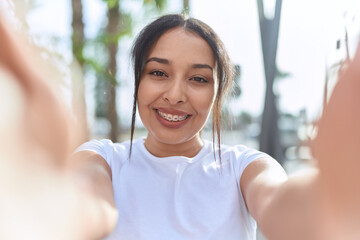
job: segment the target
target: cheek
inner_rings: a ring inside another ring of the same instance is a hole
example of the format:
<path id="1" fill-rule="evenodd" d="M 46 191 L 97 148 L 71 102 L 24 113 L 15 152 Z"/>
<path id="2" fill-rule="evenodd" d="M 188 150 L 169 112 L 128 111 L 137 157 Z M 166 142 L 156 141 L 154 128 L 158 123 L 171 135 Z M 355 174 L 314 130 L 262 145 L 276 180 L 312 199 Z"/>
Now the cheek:
<path id="1" fill-rule="evenodd" d="M 146 79 L 140 81 L 137 98 L 137 101 L 138 109 L 140 117 L 145 125 L 147 125 L 145 123 L 150 116 L 152 111 L 152 107 L 154 103 L 158 100 L 161 95 L 161 94 L 158 87 Z"/>
<path id="2" fill-rule="evenodd" d="M 145 90 L 147 89 L 143 82 L 140 82 L 139 88 L 138 91 L 137 98 L 138 110 L 141 118 L 143 118 L 145 114 L 146 110 L 146 106 L 150 103 L 150 100 L 149 91 Z"/>
<path id="3" fill-rule="evenodd" d="M 140 108 L 140 105 L 145 105 L 150 103 L 154 97 L 155 93 L 155 89 L 146 81 L 142 80 L 139 85 L 138 93 L 137 98 L 139 106 Z"/>
<path id="4" fill-rule="evenodd" d="M 215 97 L 215 93 L 214 89 L 209 89 L 209 91 L 202 92 L 200 91 L 193 95 L 193 97 L 192 101 L 194 106 L 199 114 L 203 114 L 207 116 L 210 112 L 213 106 L 214 101 Z"/>

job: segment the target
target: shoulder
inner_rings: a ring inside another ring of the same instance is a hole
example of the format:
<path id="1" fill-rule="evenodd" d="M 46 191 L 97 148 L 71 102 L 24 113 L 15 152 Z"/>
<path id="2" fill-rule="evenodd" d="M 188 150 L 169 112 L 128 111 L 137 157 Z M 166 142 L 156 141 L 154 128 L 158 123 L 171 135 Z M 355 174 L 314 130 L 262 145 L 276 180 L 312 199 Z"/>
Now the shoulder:
<path id="1" fill-rule="evenodd" d="M 230 146 L 232 145 L 226 145 L 222 144 L 219 149 L 218 144 L 217 146 L 216 142 L 214 147 L 212 141 L 205 140 L 205 145 L 207 154 L 206 155 L 209 161 L 213 162 L 215 157 L 219 165 L 220 159 L 222 168 L 226 168 L 231 167 L 236 174 L 239 179 L 247 166 L 251 163 L 258 159 L 266 159 L 273 160 L 269 155 L 265 153 L 250 147 L 241 144 Z M 219 150 L 221 155 L 221 159 L 219 157 Z"/>
<path id="2" fill-rule="evenodd" d="M 244 171 L 249 165 L 257 160 L 262 159 L 273 161 L 273 158 L 267 154 L 258 150 L 254 148 L 239 144 L 239 145 L 230 146 L 224 145 L 221 146 L 221 152 L 222 160 L 226 161 L 230 161 L 230 162 L 233 167 L 238 179 L 240 179 Z"/>
<path id="3" fill-rule="evenodd" d="M 76 149 L 75 152 L 88 151 L 94 152 L 99 155 L 107 161 L 110 166 L 111 166 L 114 159 L 121 160 L 123 161 L 128 158 L 130 147 L 130 141 L 126 141 L 119 143 L 115 143 L 108 139 L 100 139 L 102 140 L 93 139 L 83 144 Z M 136 142 L 139 140 L 135 140 L 133 144 Z"/>
<path id="4" fill-rule="evenodd" d="M 75 150 L 75 152 L 83 151 L 87 151 L 104 152 L 109 152 L 122 150 L 126 150 L 130 146 L 130 142 L 128 141 L 120 143 L 115 143 L 108 139 L 102 139 L 100 140 L 94 139 L 84 143 Z"/>
<path id="5" fill-rule="evenodd" d="M 271 158 L 268 154 L 247 146 L 239 144 L 239 145 L 230 146 L 226 145 L 221 145 L 221 153 L 222 157 L 227 158 L 231 158 L 232 160 L 240 163 L 241 162 L 242 164 L 249 163 L 257 159 L 267 158 Z"/>

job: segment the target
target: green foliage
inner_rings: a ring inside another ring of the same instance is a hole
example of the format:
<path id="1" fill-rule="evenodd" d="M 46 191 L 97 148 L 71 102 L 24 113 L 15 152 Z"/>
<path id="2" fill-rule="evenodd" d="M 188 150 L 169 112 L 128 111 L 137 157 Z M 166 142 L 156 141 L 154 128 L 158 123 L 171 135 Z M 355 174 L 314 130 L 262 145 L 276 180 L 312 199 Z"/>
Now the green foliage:
<path id="1" fill-rule="evenodd" d="M 247 112 L 241 112 L 241 114 L 239 116 L 239 120 L 241 123 L 241 124 L 245 126 L 246 126 L 253 122 L 251 114 Z"/>
<path id="2" fill-rule="evenodd" d="M 156 4 L 156 6 L 157 6 L 159 10 L 163 10 L 165 8 L 167 1 L 168 0 L 155 0 Z"/>
<path id="3" fill-rule="evenodd" d="M 95 92 L 96 103 L 95 106 L 95 116 L 98 118 L 107 118 L 108 114 L 108 108 L 109 96 L 108 89 L 109 89 L 108 85 L 110 84 L 107 80 L 107 78 L 105 78 L 101 75 L 96 74 L 98 81 L 96 81 Z"/>
<path id="4" fill-rule="evenodd" d="M 131 14 L 127 13 L 121 13 L 121 19 L 120 26 L 117 33 L 111 35 L 104 33 L 102 33 L 99 37 L 100 43 L 101 41 L 104 45 L 117 44 L 122 37 L 131 35 L 133 30 L 133 26 L 132 21 Z"/>
<path id="5" fill-rule="evenodd" d="M 143 3 L 146 5 L 152 5 L 156 4 L 154 5 L 158 8 L 157 9 L 161 11 L 162 10 L 165 8 L 167 1 L 168 0 L 143 0 Z"/>
<path id="6" fill-rule="evenodd" d="M 99 32 L 96 38 L 92 39 L 87 39 L 85 46 L 81 47 L 81 51 L 79 50 L 77 54 L 78 58 L 83 62 L 87 69 L 93 72 L 96 77 L 95 96 L 96 100 L 95 107 L 95 113 L 96 117 L 108 118 L 109 116 L 108 108 L 110 99 L 110 95 L 109 88 L 118 86 L 118 83 L 115 75 L 108 70 L 107 61 L 108 63 L 108 53 L 107 48 L 112 45 L 117 45 L 121 39 L 132 34 L 134 27 L 134 17 L 139 17 L 132 12 L 128 12 L 123 8 L 122 8 L 120 0 L 101 0 L 107 4 L 107 11 L 119 9 L 119 21 L 116 28 L 116 32 L 110 34 L 107 30 L 105 25 Z M 145 6 L 142 10 L 148 13 L 152 11 L 157 14 L 164 9 L 167 1 L 165 0 L 142 0 Z M 134 0 L 127 0 L 130 1 L 136 1 Z M 141 0 L 135 0 L 140 2 Z"/>
<path id="7" fill-rule="evenodd" d="M 103 0 L 103 3 L 104 1 L 107 5 L 109 9 L 111 9 L 117 7 L 119 4 L 120 0 Z"/>
<path id="8" fill-rule="evenodd" d="M 110 35 L 103 29 L 95 39 L 88 39 L 84 51 L 79 52 L 78 58 L 83 60 L 81 61 L 91 68 L 95 73 L 97 77 L 101 81 L 109 81 L 113 85 L 117 85 L 117 81 L 115 76 L 106 70 L 106 46 L 109 46 L 111 44 L 117 44 L 124 36 L 128 36 L 132 34 L 133 25 L 131 19 L 131 14 L 121 14 L 121 21 L 119 31 L 114 34 Z"/>
<path id="9" fill-rule="evenodd" d="M 233 84 L 232 93 L 231 97 L 234 98 L 238 98 L 241 94 L 240 79 L 241 81 L 241 66 L 239 65 L 234 65 L 234 75 Z"/>
<path id="10" fill-rule="evenodd" d="M 280 70 L 277 66 L 276 69 L 275 75 L 276 79 L 281 80 L 281 79 L 285 79 L 291 77 L 291 73 Z"/>
<path id="11" fill-rule="evenodd" d="M 97 76 L 98 76 L 105 81 L 109 81 L 112 85 L 117 85 L 117 81 L 115 76 L 106 70 L 106 68 L 104 65 L 104 63 L 95 58 L 85 58 L 85 64 L 86 64 L 92 68 L 95 72 Z"/>
<path id="12" fill-rule="evenodd" d="M 78 38 L 74 35 L 77 33 L 73 33 L 72 39 L 73 45 L 73 50 L 72 48 L 73 54 L 79 63 L 82 65 L 84 64 L 85 60 L 83 53 L 84 43 L 74 40 Z"/>

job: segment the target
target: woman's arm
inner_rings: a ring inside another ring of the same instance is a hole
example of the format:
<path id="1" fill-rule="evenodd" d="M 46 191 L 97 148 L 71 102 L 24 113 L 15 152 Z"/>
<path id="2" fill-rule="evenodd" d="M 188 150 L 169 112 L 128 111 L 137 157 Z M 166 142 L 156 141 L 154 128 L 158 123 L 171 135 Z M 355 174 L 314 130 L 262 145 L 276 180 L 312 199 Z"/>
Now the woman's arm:
<path id="1" fill-rule="evenodd" d="M 112 180 L 112 176 L 110 168 L 106 161 L 99 155 L 94 152 L 88 151 L 82 151 L 78 152 L 72 156 L 71 165 L 71 170 L 78 182 L 86 188 L 96 196 L 106 200 L 111 206 L 115 207 L 113 196 Z"/>
<path id="2" fill-rule="evenodd" d="M 315 232 L 313 228 L 316 214 L 314 210 L 316 193 L 317 170 L 304 172 L 295 176 L 287 177 L 283 169 L 275 160 L 269 159 L 259 159 L 250 164 L 245 170 L 241 178 L 241 188 L 249 210 L 257 222 L 264 235 L 270 240 L 274 239 L 279 240 L 314 239 Z"/>
<path id="3" fill-rule="evenodd" d="M 91 240 L 100 239 L 109 233 L 115 225 L 117 218 L 117 212 L 114 206 L 105 199 L 95 194 L 92 184 L 83 178 L 77 178 L 74 182 L 74 175 L 46 165 L 42 165 L 30 160 L 40 157 L 38 154 L 34 156 L 31 152 L 20 152 L 16 154 L 9 154 L 0 150 L 0 160 L 1 164 L 0 173 L 0 225 L 2 226 L 0 232 L 0 239 L 59 240 Z"/>
<path id="4" fill-rule="evenodd" d="M 360 239 L 360 176 L 359 172 L 360 166 L 360 75 L 360 48 L 358 48 L 357 53 L 345 72 L 340 77 L 322 117 L 319 122 L 318 134 L 314 142 L 314 147 L 313 151 L 318 163 L 318 168 L 286 179 L 281 167 L 272 160 L 267 159 L 257 160 L 250 164 L 245 170 L 240 181 L 243 194 L 249 210 L 258 222 L 261 229 L 270 240 L 293 239 L 334 239 L 351 240 Z"/>
<path id="5" fill-rule="evenodd" d="M 114 196 L 112 184 L 112 176 L 110 167 L 104 159 L 99 155 L 90 151 L 81 151 L 73 155 L 71 161 L 71 172 L 74 177 L 76 183 L 81 190 L 84 190 L 93 197 L 98 200 L 101 204 L 97 205 L 102 213 L 103 219 L 93 219 L 97 221 L 96 227 L 97 225 L 100 229 L 100 233 L 104 236 L 109 235 L 116 225 L 117 219 L 117 212 L 114 200 Z"/>
<path id="6" fill-rule="evenodd" d="M 7 129 L 0 134 L 0 239 L 73 240 L 80 240 L 99 239 L 111 232 L 117 222 L 117 213 L 112 196 L 111 174 L 104 159 L 91 153 L 80 153 L 73 156 L 78 160 L 70 170 L 66 167 L 69 154 L 78 143 L 79 136 L 83 129 L 74 125 L 69 112 L 47 84 L 43 69 L 47 69 L 47 65 L 40 65 L 34 60 L 38 54 L 35 50 L 31 53 L 25 42 L 13 30 L 8 22 L 0 16 L 0 37 L 2 45 L 0 51 L 0 88 L 8 93 L 1 95 L 0 107 L 2 111 L 0 129 Z"/>

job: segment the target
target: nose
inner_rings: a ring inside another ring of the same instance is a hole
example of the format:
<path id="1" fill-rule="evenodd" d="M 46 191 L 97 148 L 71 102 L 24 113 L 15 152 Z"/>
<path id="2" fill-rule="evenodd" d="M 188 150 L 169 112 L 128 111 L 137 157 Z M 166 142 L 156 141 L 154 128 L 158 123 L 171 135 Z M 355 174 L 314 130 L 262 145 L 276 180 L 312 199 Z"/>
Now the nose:
<path id="1" fill-rule="evenodd" d="M 163 94 L 163 97 L 164 101 L 165 101 L 172 105 L 175 105 L 183 103 L 186 101 L 186 85 L 184 80 L 182 79 L 174 79 L 170 81 L 169 80 L 169 84 L 166 90 Z"/>

